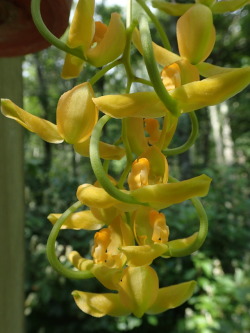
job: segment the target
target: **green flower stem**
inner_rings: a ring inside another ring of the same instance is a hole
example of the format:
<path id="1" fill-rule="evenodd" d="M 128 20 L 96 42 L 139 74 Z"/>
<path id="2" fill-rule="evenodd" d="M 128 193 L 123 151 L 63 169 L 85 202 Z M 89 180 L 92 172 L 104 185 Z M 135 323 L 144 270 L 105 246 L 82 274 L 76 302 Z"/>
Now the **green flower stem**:
<path id="1" fill-rule="evenodd" d="M 144 0 L 136 0 L 140 5 L 146 13 L 150 18 L 154 24 L 159 34 L 163 45 L 166 49 L 171 51 L 171 46 L 167 36 L 161 24 L 157 18 L 151 11 L 145 3 Z"/>
<path id="2" fill-rule="evenodd" d="M 93 85 L 99 80 L 111 69 L 121 64 L 122 64 L 122 63 L 121 59 L 117 59 L 119 60 L 116 60 L 112 62 L 106 66 L 104 67 L 95 74 L 89 81 L 90 84 Z"/>
<path id="3" fill-rule="evenodd" d="M 167 156 L 171 156 L 175 155 L 180 154 L 186 151 L 193 145 L 197 138 L 199 133 L 199 124 L 196 115 L 194 111 L 188 113 L 189 116 L 191 121 L 192 129 L 189 137 L 185 143 L 179 147 L 166 149 L 161 152 Z"/>
<path id="4" fill-rule="evenodd" d="M 132 1 L 134 0 L 127 0 L 127 5 L 126 20 L 126 27 L 129 28 L 131 24 L 132 18 Z"/>
<path id="5" fill-rule="evenodd" d="M 69 47 L 63 42 L 50 32 L 44 23 L 42 17 L 41 18 L 40 6 L 41 0 L 32 0 L 31 3 L 31 12 L 33 20 L 37 28 L 40 33 L 49 43 L 53 45 L 59 49 L 71 54 L 81 59 L 86 60 L 81 49 L 82 48 L 73 48 L 73 49 Z"/>
<path id="6" fill-rule="evenodd" d="M 128 174 L 131 169 L 131 167 L 133 160 L 133 156 L 128 139 L 127 134 L 128 129 L 127 126 L 127 120 L 126 118 L 122 120 L 122 135 L 123 143 L 125 148 L 127 161 L 126 166 L 121 176 L 117 185 L 118 188 L 121 189 L 123 188 L 124 183 L 126 180 Z"/>
<path id="7" fill-rule="evenodd" d="M 199 230 L 196 237 L 194 238 L 193 242 L 188 245 L 188 246 L 183 248 L 171 247 L 171 240 L 169 243 L 169 253 L 165 254 L 164 255 L 164 256 L 169 254 L 172 257 L 180 257 L 189 255 L 198 250 L 203 244 L 206 238 L 208 231 L 208 219 L 205 210 L 203 206 L 198 198 L 192 198 L 191 201 L 195 208 L 200 221 L 200 225 Z M 169 178 L 170 182 L 178 182 L 178 180 L 170 176 Z M 174 245 L 174 243 L 176 241 L 172 241 Z"/>
<path id="8" fill-rule="evenodd" d="M 55 245 L 57 237 L 61 227 L 67 218 L 74 212 L 83 205 L 82 204 L 82 203 L 78 201 L 66 210 L 56 222 L 53 227 L 49 236 L 46 249 L 48 259 L 52 267 L 59 273 L 67 278 L 72 279 L 83 279 L 92 278 L 93 274 L 89 271 L 75 271 L 64 266 L 63 265 L 58 259 L 55 252 Z"/>
<path id="9" fill-rule="evenodd" d="M 170 96 L 162 82 L 156 62 L 154 56 L 151 37 L 148 23 L 146 17 L 142 16 L 140 20 L 139 25 L 141 36 L 142 49 L 146 67 L 151 81 L 155 90 L 155 91 L 159 98 L 168 110 L 175 116 L 179 116 L 180 111 L 178 109 L 177 102 Z"/>
<path id="10" fill-rule="evenodd" d="M 141 78 L 135 77 L 134 80 L 134 82 L 141 83 L 145 85 L 152 86 L 154 85 L 151 83 L 151 81 Z"/>
<path id="11" fill-rule="evenodd" d="M 94 128 L 90 141 L 90 159 L 91 165 L 96 177 L 100 184 L 106 192 L 119 201 L 131 204 L 136 204 L 146 206 L 148 206 L 148 203 L 143 203 L 138 201 L 130 195 L 123 192 L 118 189 L 114 185 L 109 179 L 104 169 L 100 159 L 99 150 L 99 143 L 101 135 L 102 130 L 104 126 L 111 117 L 105 114 L 97 123 Z"/>

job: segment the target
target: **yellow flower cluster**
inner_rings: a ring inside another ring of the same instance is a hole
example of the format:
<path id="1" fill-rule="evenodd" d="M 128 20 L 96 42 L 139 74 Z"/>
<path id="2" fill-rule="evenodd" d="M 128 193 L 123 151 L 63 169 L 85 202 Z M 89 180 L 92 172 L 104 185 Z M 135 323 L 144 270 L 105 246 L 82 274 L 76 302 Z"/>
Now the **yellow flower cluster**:
<path id="1" fill-rule="evenodd" d="M 176 106 L 180 114 L 188 112 L 195 117 L 193 111 L 222 102 L 244 89 L 250 83 L 250 67 L 240 68 L 224 68 L 204 62 L 213 50 L 216 35 L 213 23 L 213 14 L 238 9 L 249 1 L 231 0 L 224 1 L 206 0 L 196 0 L 195 4 L 176 4 L 153 0 L 153 5 L 173 15 L 181 16 L 177 22 L 177 38 L 179 55 L 154 43 L 145 46 L 145 32 L 141 24 L 139 31 L 134 23 L 130 23 L 126 29 L 118 13 L 112 14 L 109 26 L 93 20 L 95 4 L 94 0 L 79 0 L 70 28 L 66 45 L 73 51 L 66 56 L 62 72 L 63 79 L 77 77 L 86 63 L 98 67 L 107 66 L 99 70 L 96 77 L 101 78 L 107 70 L 123 64 L 128 77 L 128 88 L 126 94 L 110 95 L 95 97 L 93 87 L 97 79 L 91 79 L 64 93 L 59 99 L 56 114 L 56 124 L 32 115 L 19 107 L 9 100 L 1 100 L 1 110 L 4 115 L 15 120 L 30 131 L 39 135 L 43 140 L 53 143 L 66 142 L 73 145 L 76 152 L 89 157 L 97 179 L 95 184 L 83 184 L 78 187 L 76 195 L 80 206 L 85 205 L 89 209 L 63 214 L 50 214 L 48 218 L 55 227 L 70 229 L 96 230 L 91 251 L 91 259 L 82 257 L 78 252 L 74 251 L 70 254 L 69 259 L 78 272 L 87 272 L 87 277 L 94 277 L 106 288 L 113 292 L 97 293 L 74 291 L 73 296 L 78 307 L 83 311 L 95 317 L 101 317 L 105 315 L 118 316 L 130 314 L 140 317 L 145 313 L 156 314 L 179 306 L 193 294 L 196 282 L 190 281 L 175 285 L 160 288 L 157 273 L 150 265 L 158 257 L 168 258 L 188 255 L 199 249 L 206 237 L 207 223 L 205 212 L 197 197 L 204 197 L 208 192 L 211 180 L 208 176 L 202 175 L 179 182 L 169 176 L 168 163 L 165 154 L 174 135 L 178 120 L 177 116 L 171 112 L 172 105 Z M 200 220 L 200 227 L 198 231 L 186 238 L 171 240 L 171 234 L 165 216 L 160 210 L 191 199 Z M 145 59 L 145 63 L 162 66 L 161 72 L 149 73 L 150 81 L 136 77 L 133 73 L 129 60 L 131 41 Z M 108 144 L 99 140 L 102 127 L 110 117 L 122 120 L 122 132 L 119 144 Z M 111 160 L 120 159 L 125 156 L 127 163 L 120 180 L 113 179 L 106 172 L 100 159 Z M 129 89 L 132 82 L 140 82 L 155 88 L 148 91 L 130 93 Z M 76 48 L 82 52 L 81 59 L 73 52 Z M 55 268 L 60 272 L 60 265 L 55 263 Z M 105 115 L 98 120 L 100 111 Z M 152 54 L 148 56 L 148 50 L 152 49 Z M 192 128 L 195 133 L 195 120 Z"/>

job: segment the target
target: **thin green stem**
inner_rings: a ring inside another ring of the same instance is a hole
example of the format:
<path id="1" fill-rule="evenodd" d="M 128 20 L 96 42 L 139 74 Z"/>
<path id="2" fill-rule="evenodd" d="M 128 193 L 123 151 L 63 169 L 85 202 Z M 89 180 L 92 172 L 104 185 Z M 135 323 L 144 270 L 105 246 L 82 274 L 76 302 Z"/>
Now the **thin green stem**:
<path id="1" fill-rule="evenodd" d="M 144 0 L 136 0 L 140 5 L 146 13 L 150 18 L 154 24 L 159 34 L 163 45 L 166 49 L 171 51 L 171 46 L 167 36 L 161 24 L 158 19 L 151 11 L 145 3 Z"/>
<path id="2" fill-rule="evenodd" d="M 73 48 L 73 49 L 69 47 L 63 42 L 50 32 L 44 23 L 41 14 L 40 10 L 40 6 L 41 0 L 32 0 L 31 5 L 31 12 L 33 20 L 37 28 L 40 33 L 49 43 L 53 45 L 59 49 L 71 54 L 81 59 L 85 60 L 83 53 L 81 49 L 82 48 Z"/>
<path id="3" fill-rule="evenodd" d="M 186 142 L 182 145 L 178 147 L 174 148 L 165 149 L 165 150 L 161 152 L 167 156 L 171 156 L 175 155 L 180 154 L 188 150 L 195 142 L 198 136 L 199 132 L 199 124 L 196 116 L 194 111 L 188 113 L 189 116 L 191 121 L 192 129 L 189 137 Z"/>
<path id="4" fill-rule="evenodd" d="M 156 62 L 154 56 L 151 37 L 149 28 L 147 20 L 145 16 L 142 16 L 139 23 L 140 30 L 141 36 L 141 41 L 144 59 L 147 70 L 155 91 L 159 98 L 165 106 L 174 116 L 178 116 L 180 112 L 178 109 L 177 102 L 170 96 L 162 82 Z"/>
<path id="5" fill-rule="evenodd" d="M 93 85 L 105 75 L 108 71 L 117 66 L 121 64 L 122 64 L 122 63 L 121 59 L 118 59 L 104 67 L 95 74 L 89 81 L 90 84 Z"/>
<path id="6" fill-rule="evenodd" d="M 152 81 L 147 80 L 142 78 L 134 77 L 134 82 L 141 83 L 145 85 L 152 86 L 154 85 L 150 82 Z"/>
<path id="7" fill-rule="evenodd" d="M 131 204 L 136 204 L 145 206 L 149 206 L 147 203 L 143 203 L 138 201 L 130 195 L 123 192 L 116 188 L 112 182 L 109 179 L 104 169 L 100 159 L 99 148 L 99 143 L 103 127 L 108 121 L 111 117 L 105 114 L 97 123 L 92 133 L 90 141 L 90 159 L 91 165 L 97 179 L 105 191 L 113 197 L 119 201 Z"/>
<path id="8" fill-rule="evenodd" d="M 93 277 L 93 274 L 89 271 L 75 271 L 68 268 L 64 266 L 63 265 L 58 259 L 55 252 L 55 245 L 57 237 L 61 227 L 67 218 L 74 212 L 83 205 L 82 204 L 79 200 L 66 210 L 56 222 L 53 227 L 49 236 L 46 249 L 48 259 L 51 265 L 57 272 L 70 279 L 85 279 Z"/>
<path id="9" fill-rule="evenodd" d="M 203 244 L 206 238 L 208 231 L 208 220 L 206 212 L 203 206 L 198 198 L 192 198 L 191 200 L 193 205 L 195 208 L 200 222 L 199 231 L 190 237 L 191 241 L 188 242 L 184 242 L 184 246 L 183 247 L 183 242 L 181 245 L 181 240 L 175 240 L 168 242 L 169 249 L 167 253 L 164 253 L 164 257 L 166 254 L 166 256 L 170 255 L 172 257 L 180 257 L 189 255 L 198 250 Z M 170 176 L 169 178 L 170 182 L 178 182 L 178 180 Z M 187 246 L 185 243 L 189 244 Z"/>
<path id="10" fill-rule="evenodd" d="M 127 161 L 126 166 L 121 176 L 117 185 L 118 188 L 123 188 L 124 183 L 126 180 L 128 174 L 131 169 L 131 167 L 133 160 L 133 156 L 130 145 L 127 135 L 128 128 L 127 127 L 127 120 L 126 118 L 122 120 L 122 135 L 123 143 L 125 148 Z"/>
<path id="11" fill-rule="evenodd" d="M 129 28 L 131 24 L 132 18 L 132 1 L 134 0 L 127 0 L 127 6 L 126 21 L 126 27 Z"/>

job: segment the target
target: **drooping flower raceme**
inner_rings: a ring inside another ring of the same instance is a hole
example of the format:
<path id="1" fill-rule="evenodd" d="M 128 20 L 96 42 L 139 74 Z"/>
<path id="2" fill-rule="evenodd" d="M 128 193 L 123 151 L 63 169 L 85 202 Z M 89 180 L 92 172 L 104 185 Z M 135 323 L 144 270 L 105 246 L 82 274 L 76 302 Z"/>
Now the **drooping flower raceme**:
<path id="1" fill-rule="evenodd" d="M 62 72 L 62 78 L 77 78 L 85 64 L 96 67 L 104 67 L 97 71 L 93 77 L 63 94 L 59 99 L 56 111 L 56 125 L 27 112 L 8 99 L 1 99 L 1 111 L 6 117 L 11 118 L 46 141 L 52 143 L 66 142 L 73 145 L 76 152 L 89 158 L 96 180 L 93 184 L 86 182 L 78 187 L 76 193 L 77 201 L 62 214 L 57 212 L 49 214 L 48 219 L 53 225 L 47 244 L 47 254 L 52 267 L 66 277 L 78 279 L 94 278 L 100 282 L 104 290 L 100 294 L 77 290 L 72 293 L 77 306 L 84 312 L 95 317 L 134 315 L 141 318 L 144 314 L 157 314 L 181 305 L 191 297 L 195 289 L 196 281 L 189 281 L 160 288 L 157 273 L 150 265 L 159 257 L 163 260 L 190 255 L 199 249 L 205 241 L 208 229 L 208 220 L 204 209 L 198 197 L 206 197 L 212 179 L 204 174 L 179 181 L 172 177 L 168 162 L 173 154 L 180 154 L 191 147 L 197 138 L 198 122 L 194 111 L 207 106 L 217 104 L 233 96 L 246 87 L 250 81 L 250 67 L 240 68 L 224 68 L 205 62 L 213 50 L 216 34 L 212 14 L 235 10 L 247 4 L 246 0 L 197 0 L 192 4 L 175 4 L 166 2 L 152 1 L 154 6 L 179 17 L 176 29 L 179 55 L 152 42 L 149 29 L 144 16 L 139 19 L 139 31 L 136 20 L 131 23 L 131 15 L 128 15 L 126 28 L 119 14 L 112 13 L 109 25 L 94 21 L 95 0 L 79 0 L 69 30 L 66 44 L 51 37 L 34 5 L 33 16 L 40 32 L 57 46 L 67 52 Z M 62 265 L 55 254 L 55 243 L 60 229 L 95 231 L 88 255 L 73 250 L 68 258 L 74 268 L 70 269 Z M 187 200 L 194 206 L 199 224 L 195 232 L 185 238 L 181 235 L 174 239 L 170 226 L 179 221 L 168 221 L 163 211 L 172 205 L 180 205 Z M 92 86 L 110 69 L 122 64 L 127 76 L 126 94 L 95 95 Z M 176 132 L 179 116 L 183 113 L 189 113 L 192 124 L 192 130 L 186 143 L 176 149 L 168 147 Z M 140 52 L 146 65 L 150 80 L 138 77 L 131 64 L 130 53 L 131 41 Z M 112 117 L 121 122 L 121 133 L 112 143 L 101 142 L 102 129 Z M 121 160 L 119 178 L 111 177 L 109 160 Z M 161 37 L 163 30 L 145 3 L 141 7 L 150 17 Z M 135 81 L 151 88 L 131 93 L 130 88 Z M 99 117 L 99 110 L 106 115 Z"/>

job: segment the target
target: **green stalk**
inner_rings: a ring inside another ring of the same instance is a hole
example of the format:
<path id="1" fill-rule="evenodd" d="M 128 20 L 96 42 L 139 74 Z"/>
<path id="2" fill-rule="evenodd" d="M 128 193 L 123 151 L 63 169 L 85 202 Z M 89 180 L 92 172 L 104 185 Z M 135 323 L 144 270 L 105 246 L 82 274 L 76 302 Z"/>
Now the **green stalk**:
<path id="1" fill-rule="evenodd" d="M 121 191 L 116 187 L 114 185 L 109 179 L 103 167 L 102 163 L 100 159 L 99 148 L 99 143 L 101 135 L 102 130 L 104 126 L 111 117 L 105 114 L 97 123 L 94 128 L 90 141 L 90 159 L 91 165 L 97 179 L 105 191 L 113 197 L 119 201 L 131 204 L 136 204 L 146 206 L 148 206 L 148 203 L 143 203 L 138 201 L 130 195 L 125 193 Z"/>
<path id="2" fill-rule="evenodd" d="M 154 24 L 159 34 L 163 45 L 166 49 L 171 51 L 171 46 L 167 36 L 161 24 L 158 19 L 151 11 L 145 3 L 144 0 L 136 0 L 147 14 L 150 18 Z"/>
<path id="3" fill-rule="evenodd" d="M 147 70 L 155 91 L 159 98 L 168 110 L 175 116 L 179 116 L 180 111 L 178 109 L 177 102 L 170 96 L 162 82 L 156 62 L 154 56 L 151 37 L 148 23 L 146 17 L 142 16 L 140 20 L 139 26 L 141 35 L 141 41 L 144 59 Z"/>
<path id="4" fill-rule="evenodd" d="M 83 205 L 82 204 L 79 200 L 66 210 L 56 222 L 53 227 L 49 236 L 47 243 L 46 250 L 48 259 L 52 267 L 59 273 L 67 278 L 72 279 L 85 279 L 92 278 L 93 274 L 89 271 L 75 271 L 71 269 L 65 267 L 58 259 L 55 252 L 55 245 L 57 237 L 61 227 L 67 218 L 74 212 Z"/>
<path id="5" fill-rule="evenodd" d="M 40 10 L 40 6 L 41 0 L 32 0 L 31 3 L 31 12 L 34 23 L 40 33 L 48 42 L 56 47 L 61 50 L 71 54 L 81 59 L 86 60 L 81 49 L 82 48 L 73 48 L 73 49 L 69 47 L 62 41 L 50 32 L 44 23 L 41 14 Z"/>
<path id="6" fill-rule="evenodd" d="M 195 207 L 200 223 L 199 230 L 191 243 L 185 247 L 182 247 L 178 249 L 176 245 L 175 244 L 176 241 L 171 241 L 168 243 L 169 249 L 166 254 L 165 252 L 163 256 L 179 257 L 186 256 L 191 254 L 198 250 L 203 244 L 206 238 L 208 231 L 208 220 L 205 209 L 198 198 L 192 198 L 191 200 L 194 207 Z M 178 180 L 170 176 L 169 179 L 172 182 L 178 182 Z"/>
<path id="7" fill-rule="evenodd" d="M 198 136 L 199 132 L 199 124 L 196 116 L 194 111 L 188 113 L 189 116 L 191 121 L 192 129 L 189 137 L 185 143 L 179 147 L 166 149 L 161 152 L 167 156 L 171 156 L 175 155 L 180 154 L 188 150 L 195 142 Z"/>

